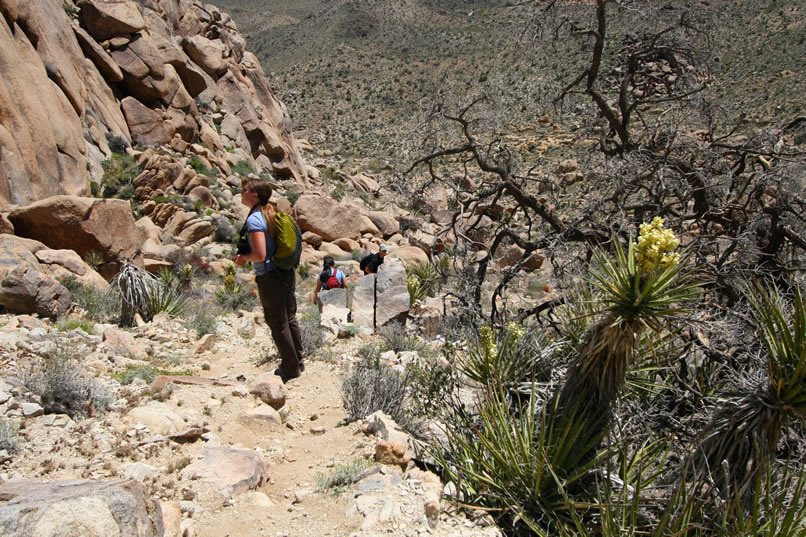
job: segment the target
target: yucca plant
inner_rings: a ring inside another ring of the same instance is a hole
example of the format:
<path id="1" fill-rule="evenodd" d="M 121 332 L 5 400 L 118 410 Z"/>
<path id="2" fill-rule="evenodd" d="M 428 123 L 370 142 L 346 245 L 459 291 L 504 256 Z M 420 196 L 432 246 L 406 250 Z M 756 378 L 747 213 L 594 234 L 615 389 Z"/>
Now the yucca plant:
<path id="1" fill-rule="evenodd" d="M 471 344 L 466 353 L 457 354 L 457 366 L 463 377 L 471 380 L 481 386 L 503 386 L 510 390 L 530 392 L 534 381 L 547 381 L 552 363 L 551 358 L 558 345 L 550 342 L 539 332 L 531 331 L 527 332 L 523 327 L 514 323 L 510 323 L 499 330 L 489 326 L 483 326 L 479 331 L 479 339 Z"/>
<path id="2" fill-rule="evenodd" d="M 166 267 L 159 270 L 158 278 L 164 286 L 169 286 L 174 287 L 177 283 L 177 277 L 175 273 L 169 268 Z"/>
<path id="3" fill-rule="evenodd" d="M 121 315 L 120 322 L 122 326 L 134 326 L 135 314 L 140 313 L 145 319 L 150 319 L 151 313 L 149 306 L 150 297 L 156 286 L 156 279 L 151 273 L 130 263 L 126 262 L 110 283 L 109 291 L 115 290 L 120 294 L 121 308 Z"/>
<path id="4" fill-rule="evenodd" d="M 179 288 L 175 285 L 166 284 L 161 281 L 157 280 L 147 298 L 148 309 L 151 316 L 161 312 L 165 312 L 172 317 L 182 315 L 188 307 L 188 301 Z"/>
<path id="5" fill-rule="evenodd" d="M 669 329 L 664 322 L 686 311 L 683 304 L 694 295 L 696 286 L 691 280 L 690 273 L 685 272 L 679 254 L 671 253 L 680 242 L 669 229 L 663 229 L 663 219 L 656 217 L 651 224 L 642 224 L 637 242 L 630 242 L 626 251 L 618 240 L 614 240 L 614 256 L 610 257 L 599 251 L 594 252 L 596 264 L 591 270 L 591 283 L 599 293 L 603 317 L 589 326 L 577 348 L 576 356 L 572 359 L 563 385 L 558 392 L 557 412 L 555 416 L 575 423 L 595 436 L 600 432 L 591 428 L 594 422 L 599 426 L 607 425 L 612 406 L 623 389 L 631 360 L 635 354 L 636 345 L 645 333 L 658 335 Z M 584 405 L 577 403 L 582 398 Z"/>
<path id="6" fill-rule="evenodd" d="M 756 478 L 765 471 L 773 460 L 783 430 L 794 420 L 806 418 L 806 319 L 806 310 L 801 292 L 797 291 L 789 304 L 777 289 L 767 289 L 756 283 L 746 287 L 745 295 L 751 308 L 754 324 L 766 352 L 767 364 L 767 381 L 754 392 L 746 394 L 737 399 L 725 399 L 717 408 L 695 455 L 695 468 L 701 475 L 710 474 L 724 495 L 741 499 L 745 504 L 752 493 Z"/>
<path id="7" fill-rule="evenodd" d="M 568 422 L 562 423 L 547 419 L 551 412 L 536 405 L 537 397 L 512 399 L 503 385 L 489 385 L 484 391 L 478 404 L 478 413 L 470 413 L 460 402 L 453 402 L 451 416 L 445 423 L 445 440 L 435 449 L 435 458 L 443 469 L 444 476 L 455 488 L 457 499 L 464 503 L 481 507 L 488 511 L 508 535 L 554 535 L 563 522 L 569 522 L 567 489 L 576 489 L 594 467 L 613 453 L 604 449 L 596 457 L 583 458 L 602 438 L 588 436 L 579 428 Z"/>

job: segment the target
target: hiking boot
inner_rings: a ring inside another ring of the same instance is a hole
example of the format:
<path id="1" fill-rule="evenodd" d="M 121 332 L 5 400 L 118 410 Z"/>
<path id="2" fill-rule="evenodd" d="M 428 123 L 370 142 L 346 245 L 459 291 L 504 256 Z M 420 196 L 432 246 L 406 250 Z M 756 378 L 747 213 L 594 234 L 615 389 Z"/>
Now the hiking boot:
<path id="1" fill-rule="evenodd" d="M 301 372 L 296 373 L 298 374 L 292 375 L 287 375 L 279 368 L 277 368 L 274 372 L 274 374 L 280 377 L 282 382 L 285 383 L 289 380 L 292 379 L 297 378 L 300 376 Z"/>

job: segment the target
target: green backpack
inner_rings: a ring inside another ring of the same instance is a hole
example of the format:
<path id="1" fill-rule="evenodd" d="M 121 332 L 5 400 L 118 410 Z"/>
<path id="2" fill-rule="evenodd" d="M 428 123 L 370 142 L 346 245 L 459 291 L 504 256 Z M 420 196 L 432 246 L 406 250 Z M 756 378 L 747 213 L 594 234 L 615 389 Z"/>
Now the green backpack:
<path id="1" fill-rule="evenodd" d="M 302 240 L 300 230 L 289 214 L 282 212 L 278 212 L 275 218 L 275 222 L 277 227 L 275 239 L 276 243 L 276 250 L 272 258 L 272 266 L 282 270 L 290 270 L 294 269 L 299 265 L 302 249 Z"/>

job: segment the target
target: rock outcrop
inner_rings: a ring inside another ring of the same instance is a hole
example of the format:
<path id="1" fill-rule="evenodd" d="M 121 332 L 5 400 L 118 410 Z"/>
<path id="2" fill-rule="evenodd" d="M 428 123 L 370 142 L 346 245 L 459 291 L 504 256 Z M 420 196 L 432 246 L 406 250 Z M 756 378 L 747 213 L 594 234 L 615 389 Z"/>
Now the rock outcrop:
<path id="1" fill-rule="evenodd" d="M 86 480 L 43 482 L 30 479 L 5 481 L 0 488 L 0 534 L 11 537 L 65 535 L 80 535 L 88 537 L 105 537 L 115 535 L 124 535 L 140 537 L 161 537 L 164 533 L 160 504 L 145 495 L 143 486 L 135 480 L 102 482 Z"/>
<path id="2" fill-rule="evenodd" d="M 174 151 L 199 153 L 200 141 L 217 154 L 212 164 L 223 170 L 242 159 L 258 171 L 307 184 L 306 170 L 291 130 L 292 122 L 285 107 L 275 98 L 254 55 L 245 51 L 244 40 L 233 21 L 213 6 L 194 0 L 139 2 L 132 0 L 78 0 L 75 4 L 58 0 L 27 2 L 0 0 L 0 91 L 0 204 L 25 204 L 58 194 L 88 196 L 91 181 L 101 182 L 101 161 L 130 147 L 169 145 Z"/>
<path id="3" fill-rule="evenodd" d="M 122 263 L 127 260 L 136 261 L 144 238 L 142 231 L 135 224 L 129 204 L 126 200 L 85 198 L 70 196 L 54 196 L 13 210 L 7 216 L 14 226 L 15 234 L 39 241 L 45 245 L 55 249 L 71 249 L 81 256 L 93 250 L 104 255 L 102 274 L 110 278 L 118 271 Z"/>

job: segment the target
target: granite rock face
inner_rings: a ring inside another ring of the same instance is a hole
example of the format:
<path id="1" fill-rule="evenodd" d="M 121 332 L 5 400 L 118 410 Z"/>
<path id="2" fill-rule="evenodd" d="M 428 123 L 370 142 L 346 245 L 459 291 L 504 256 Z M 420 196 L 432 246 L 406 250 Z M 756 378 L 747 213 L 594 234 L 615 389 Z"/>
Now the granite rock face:
<path id="1" fill-rule="evenodd" d="M 0 131 L 0 207 L 8 203 L 27 204 L 54 195 L 88 196 L 91 181 L 100 182 L 102 171 L 101 162 L 129 147 L 169 146 L 193 153 L 197 141 L 211 142 L 211 133 L 223 132 L 222 120 L 227 117 L 226 140 L 213 144 L 217 151 L 212 164 L 222 170 L 229 169 L 224 143 L 231 148 L 230 154 L 246 161 L 258 171 L 307 184 L 306 169 L 291 130 L 292 121 L 283 105 L 275 98 L 254 55 L 245 51 L 245 41 L 229 16 L 197 0 L 180 0 L 173 2 L 137 2 L 133 0 L 79 0 L 74 4 L 57 0 L 20 1 L 1 0 L 0 13 Z"/>
<path id="2" fill-rule="evenodd" d="M 105 482 L 85 480 L 42 482 L 30 479 L 8 481 L 0 485 L 0 533 L 9 537 L 46 537 L 60 535 L 80 535 L 86 537 L 130 536 L 135 537 L 160 537 L 164 535 L 162 515 L 159 503 L 146 496 L 142 485 L 134 480 Z"/>

